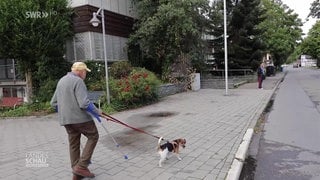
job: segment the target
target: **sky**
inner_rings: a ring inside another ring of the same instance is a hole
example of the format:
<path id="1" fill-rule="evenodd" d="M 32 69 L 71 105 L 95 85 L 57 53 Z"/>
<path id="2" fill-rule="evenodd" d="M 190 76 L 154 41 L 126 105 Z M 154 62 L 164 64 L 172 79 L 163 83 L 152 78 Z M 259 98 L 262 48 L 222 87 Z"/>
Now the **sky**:
<path id="1" fill-rule="evenodd" d="M 294 12 L 298 14 L 300 19 L 304 22 L 304 26 L 302 28 L 304 33 L 307 34 L 310 28 L 315 24 L 316 20 L 317 19 L 309 18 L 309 21 L 306 22 L 305 18 L 306 19 L 310 11 L 311 3 L 315 0 L 282 0 L 283 3 L 289 6 L 289 8 L 294 10 Z"/>

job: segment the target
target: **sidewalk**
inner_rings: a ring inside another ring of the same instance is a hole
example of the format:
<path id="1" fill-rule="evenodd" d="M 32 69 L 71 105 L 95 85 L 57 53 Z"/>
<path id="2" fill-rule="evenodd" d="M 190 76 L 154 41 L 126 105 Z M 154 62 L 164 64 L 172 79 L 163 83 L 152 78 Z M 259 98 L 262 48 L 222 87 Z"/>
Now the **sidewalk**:
<path id="1" fill-rule="evenodd" d="M 178 161 L 174 156 L 164 162 L 162 168 L 158 167 L 159 158 L 156 151 L 157 139 L 112 122 L 103 122 L 110 134 L 106 133 L 100 124 L 96 124 L 101 135 L 92 159 L 93 164 L 89 167 L 96 175 L 95 180 L 122 180 L 131 179 L 148 180 L 152 179 L 161 180 L 171 179 L 178 180 L 191 179 L 224 180 L 230 168 L 236 152 L 247 129 L 253 126 L 267 104 L 274 91 L 277 82 L 283 77 L 283 72 L 274 77 L 267 77 L 263 84 L 264 90 L 257 89 L 257 83 L 246 84 L 236 89 L 229 89 L 229 94 L 225 96 L 225 90 L 209 89 L 202 89 L 196 92 L 187 92 L 165 97 L 158 103 L 141 108 L 118 113 L 113 115 L 113 117 L 158 136 L 162 136 L 167 139 L 185 138 L 187 142 L 186 148 L 180 152 L 182 161 Z M 56 114 L 42 117 L 29 117 L 0 120 L 0 135 L 1 139 L 0 158 L 0 179 L 71 179 L 72 175 L 69 160 L 68 143 L 65 129 L 59 125 Z M 111 136 L 121 145 L 119 149 L 113 142 Z M 124 155 L 128 156 L 128 160 L 124 159 Z"/>

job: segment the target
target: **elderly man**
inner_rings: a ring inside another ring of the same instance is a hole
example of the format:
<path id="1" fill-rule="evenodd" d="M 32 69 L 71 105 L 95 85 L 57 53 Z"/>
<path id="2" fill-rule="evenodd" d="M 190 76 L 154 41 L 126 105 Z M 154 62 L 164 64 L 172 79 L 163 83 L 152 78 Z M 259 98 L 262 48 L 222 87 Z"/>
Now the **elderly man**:
<path id="1" fill-rule="evenodd" d="M 96 176 L 88 170 L 88 166 L 98 140 L 99 136 L 96 126 L 91 116 L 93 116 L 100 120 L 99 116 L 105 117 L 101 113 L 88 98 L 87 93 L 87 89 L 84 80 L 88 71 L 89 73 L 91 70 L 87 68 L 86 64 L 82 62 L 75 62 L 71 68 L 71 72 L 69 72 L 59 80 L 55 91 L 50 103 L 52 107 L 56 108 L 58 113 L 61 126 L 64 126 L 68 135 L 71 166 L 74 174 L 85 177 L 92 177 Z M 81 155 L 80 154 L 80 143 L 81 133 L 88 138 L 85 146 Z"/>

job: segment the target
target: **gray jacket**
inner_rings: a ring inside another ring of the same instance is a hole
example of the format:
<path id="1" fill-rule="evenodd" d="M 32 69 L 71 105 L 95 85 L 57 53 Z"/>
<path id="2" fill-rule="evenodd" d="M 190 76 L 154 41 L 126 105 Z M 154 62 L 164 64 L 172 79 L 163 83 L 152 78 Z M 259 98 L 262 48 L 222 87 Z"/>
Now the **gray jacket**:
<path id="1" fill-rule="evenodd" d="M 60 79 L 58 83 L 55 91 L 50 103 L 52 107 L 58 107 L 58 112 L 60 123 L 60 125 L 75 124 L 87 122 L 93 120 L 92 118 L 86 110 L 90 103 L 90 100 L 88 99 L 86 86 L 83 80 L 78 76 L 72 72 L 68 72 L 65 76 Z M 97 110 L 96 106 L 94 111 L 98 113 L 98 108 Z"/>

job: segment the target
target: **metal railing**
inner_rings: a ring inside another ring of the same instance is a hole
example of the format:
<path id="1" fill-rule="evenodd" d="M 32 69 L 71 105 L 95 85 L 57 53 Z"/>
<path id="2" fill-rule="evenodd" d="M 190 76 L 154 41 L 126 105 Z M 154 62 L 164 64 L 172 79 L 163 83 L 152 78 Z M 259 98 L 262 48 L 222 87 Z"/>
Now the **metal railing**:
<path id="1" fill-rule="evenodd" d="M 254 73 L 255 72 L 251 69 L 229 69 L 228 72 L 228 76 L 240 76 L 253 75 Z M 223 69 L 218 69 L 214 70 L 208 70 L 203 72 L 202 74 L 207 75 L 211 74 L 209 75 L 213 76 L 224 77 L 225 75 L 225 70 Z"/>

